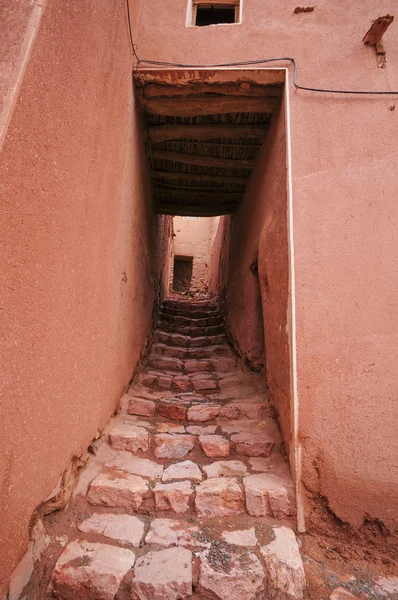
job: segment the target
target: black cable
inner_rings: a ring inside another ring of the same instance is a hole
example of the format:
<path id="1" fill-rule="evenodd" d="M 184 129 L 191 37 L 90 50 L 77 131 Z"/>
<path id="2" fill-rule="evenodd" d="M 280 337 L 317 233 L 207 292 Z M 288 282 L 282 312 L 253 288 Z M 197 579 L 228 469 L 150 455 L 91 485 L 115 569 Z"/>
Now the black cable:
<path id="1" fill-rule="evenodd" d="M 293 66 L 293 84 L 296 89 L 307 91 L 322 93 L 347 94 L 360 95 L 398 95 L 398 91 L 374 91 L 348 90 L 317 88 L 299 85 L 297 82 L 297 67 L 295 59 L 290 57 L 270 58 L 227 63 L 211 64 L 191 64 L 179 63 L 141 59 L 138 55 L 136 51 L 132 36 L 129 5 L 129 0 L 126 0 L 128 17 L 130 38 L 132 49 L 138 65 L 142 63 L 155 66 L 186 68 L 218 68 L 229 67 L 246 66 L 264 64 L 272 62 L 290 62 Z"/>

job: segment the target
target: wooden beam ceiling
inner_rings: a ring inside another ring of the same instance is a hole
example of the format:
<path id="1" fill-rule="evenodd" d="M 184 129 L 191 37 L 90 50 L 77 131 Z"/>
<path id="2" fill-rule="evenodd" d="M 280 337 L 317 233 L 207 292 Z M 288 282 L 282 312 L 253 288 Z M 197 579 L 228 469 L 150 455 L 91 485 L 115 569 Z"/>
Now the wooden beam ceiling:
<path id="1" fill-rule="evenodd" d="M 216 71 L 159 69 L 149 69 L 134 74 L 138 103 L 144 115 L 145 134 L 157 213 L 164 214 L 194 216 L 213 216 L 231 213 L 238 207 L 255 163 L 255 157 L 269 128 L 269 121 L 279 108 L 283 89 L 284 73 L 280 70 L 233 71 L 225 70 Z"/>

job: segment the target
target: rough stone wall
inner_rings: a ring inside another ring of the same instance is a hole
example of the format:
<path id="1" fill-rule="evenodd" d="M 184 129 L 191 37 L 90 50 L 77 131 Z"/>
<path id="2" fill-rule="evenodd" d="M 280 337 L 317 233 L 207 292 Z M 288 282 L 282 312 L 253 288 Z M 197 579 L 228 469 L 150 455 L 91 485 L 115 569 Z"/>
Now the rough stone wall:
<path id="1" fill-rule="evenodd" d="M 294 250 L 296 289 L 297 363 L 299 415 L 299 440 L 302 445 L 304 484 L 312 494 L 321 496 L 337 517 L 356 527 L 373 520 L 392 532 L 398 530 L 398 448 L 396 442 L 397 405 L 395 401 L 398 328 L 396 315 L 398 246 L 396 242 L 398 155 L 396 151 L 398 121 L 394 98 L 314 93 L 290 90 Z M 378 69 L 374 49 L 364 46 L 362 38 L 375 18 L 394 10 L 390 1 L 376 5 L 370 0 L 348 4 L 342 0 L 319 0 L 312 13 L 294 14 L 296 2 L 277 3 L 273 0 L 244 0 L 242 24 L 204 27 L 186 27 L 186 0 L 145 0 L 139 37 L 140 56 L 151 59 L 196 64 L 212 64 L 293 55 L 298 63 L 298 82 L 316 88 L 398 90 L 398 28 L 393 24 L 386 33 L 387 69 Z"/>
<path id="2" fill-rule="evenodd" d="M 193 257 L 193 264 L 191 284 L 191 290 L 208 290 L 210 271 L 211 256 L 214 239 L 217 229 L 219 217 L 206 217 L 195 219 L 188 219 L 184 217 L 174 217 L 174 256 L 188 256 Z"/>
<path id="3" fill-rule="evenodd" d="M 136 114 L 131 81 L 132 64 L 124 3 L 96 0 L 64 2 L 49 0 L 34 44 L 0 158 L 1 184 L 0 248 L 2 259 L 2 283 L 0 290 L 2 380 L 0 410 L 0 438 L 3 444 L 0 465 L 0 596 L 5 592 L 10 573 L 26 550 L 30 517 L 37 506 L 49 495 L 73 456 L 82 453 L 112 413 L 138 362 L 151 327 L 154 305 L 164 261 L 155 252 L 156 226 L 138 119 Z M 168 244 L 165 233 L 163 247 Z"/>

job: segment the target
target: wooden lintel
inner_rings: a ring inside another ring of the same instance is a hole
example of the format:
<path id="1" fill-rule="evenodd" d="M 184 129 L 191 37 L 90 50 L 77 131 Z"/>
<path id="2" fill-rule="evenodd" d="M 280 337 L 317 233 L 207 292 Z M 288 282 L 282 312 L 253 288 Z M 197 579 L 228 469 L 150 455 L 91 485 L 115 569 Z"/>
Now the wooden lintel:
<path id="1" fill-rule="evenodd" d="M 373 22 L 370 28 L 364 36 L 363 41 L 366 45 L 375 46 L 379 42 L 386 31 L 393 21 L 395 16 L 388 14 L 386 16 L 380 17 Z"/>
<path id="2" fill-rule="evenodd" d="M 157 115 L 175 117 L 194 117 L 206 115 L 234 113 L 273 113 L 277 111 L 279 104 L 279 100 L 275 98 L 269 98 L 226 96 L 220 96 L 208 97 L 204 95 L 195 95 L 197 96 L 177 97 L 171 98 L 167 97 L 147 99 L 140 103 L 143 110 L 148 113 Z"/>
<path id="3" fill-rule="evenodd" d="M 193 5 L 199 5 L 197 4 L 208 6 L 217 6 L 215 5 L 229 6 L 233 5 L 235 6 L 239 6 L 239 0 L 193 0 Z"/>
<path id="4" fill-rule="evenodd" d="M 235 184 L 244 185 L 248 182 L 248 178 L 233 176 L 212 175 L 205 173 L 198 174 L 186 172 L 174 172 L 158 171 L 153 172 L 156 179 L 166 179 L 176 181 L 184 181 L 188 182 L 193 181 L 197 181 L 205 183 L 212 183 L 228 185 Z"/>
<path id="5" fill-rule="evenodd" d="M 240 168 L 249 169 L 253 168 L 255 164 L 255 160 L 251 159 L 229 159 L 213 157 L 182 153 L 166 150 L 151 149 L 151 155 L 153 159 L 189 164 L 206 167 L 222 168 L 235 169 Z"/>
<path id="6" fill-rule="evenodd" d="M 206 217 L 223 215 L 232 213 L 237 208 L 237 204 L 223 205 L 208 205 L 210 206 L 192 205 L 166 204 L 158 204 L 156 210 L 158 214 L 164 214 L 178 216 L 193 216 Z"/>
<path id="7" fill-rule="evenodd" d="M 169 140 L 188 139 L 202 140 L 224 138 L 262 138 L 265 134 L 267 130 L 267 125 L 264 126 L 231 124 L 211 125 L 169 124 L 164 125 L 150 126 L 147 131 L 147 138 L 154 143 L 164 142 Z"/>
<path id="8" fill-rule="evenodd" d="M 249 82 L 221 83 L 210 84 L 197 81 L 178 86 L 165 83 L 166 84 L 151 83 L 141 86 L 137 85 L 137 89 L 140 95 L 140 98 L 145 97 L 146 99 L 158 97 L 168 97 L 185 96 L 203 94 L 215 94 L 231 96 L 270 97 L 276 98 L 281 97 L 283 87 L 281 84 L 266 85 L 261 85 Z"/>

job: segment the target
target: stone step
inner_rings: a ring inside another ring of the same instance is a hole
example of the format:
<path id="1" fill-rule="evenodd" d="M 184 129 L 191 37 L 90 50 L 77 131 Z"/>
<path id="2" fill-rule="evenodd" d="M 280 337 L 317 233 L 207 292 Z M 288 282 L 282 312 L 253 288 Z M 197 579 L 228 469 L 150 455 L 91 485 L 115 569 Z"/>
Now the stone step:
<path id="1" fill-rule="evenodd" d="M 155 343 L 161 343 L 173 346 L 189 348 L 193 348 L 206 347 L 212 345 L 222 345 L 226 343 L 226 337 L 224 333 L 208 336 L 200 336 L 194 337 L 166 331 L 159 329 L 155 331 L 154 338 Z"/>
<path id="2" fill-rule="evenodd" d="M 182 311 L 195 311 L 199 310 L 206 311 L 211 311 L 218 310 L 218 304 L 213 300 L 208 299 L 206 300 L 194 301 L 188 300 L 164 300 L 162 303 L 162 307 L 173 309 L 179 312 Z"/>
<path id="3" fill-rule="evenodd" d="M 196 359 L 191 358 L 181 359 L 159 354 L 153 353 L 149 356 L 148 363 L 149 367 L 158 370 L 177 372 L 186 374 L 207 373 L 214 372 L 225 373 L 231 371 L 237 366 L 237 358 L 232 356 L 226 357 L 217 357 L 209 359 L 200 358 Z"/>
<path id="4" fill-rule="evenodd" d="M 152 346 L 152 354 L 157 355 L 181 359 L 206 359 L 214 357 L 234 357 L 231 349 L 227 344 L 219 345 L 210 345 L 202 347 L 192 347 L 188 348 L 183 346 L 176 346 L 165 343 L 156 342 Z"/>
<path id="5" fill-rule="evenodd" d="M 157 325 L 157 329 L 168 332 L 173 333 L 178 333 L 186 336 L 195 337 L 212 336 L 216 336 L 224 333 L 224 327 L 222 324 L 218 325 L 204 326 L 179 325 L 162 321 L 158 321 Z"/>
<path id="6" fill-rule="evenodd" d="M 68 543 L 58 560 L 52 573 L 48 594 L 63 599 L 81 598 L 87 600 L 114 600 L 123 585 L 129 597 L 138 600 L 193 598 L 216 598 L 220 600 L 252 600 L 259 597 L 303 599 L 306 584 L 304 568 L 295 534 L 291 528 L 284 526 L 270 528 L 269 539 L 265 544 L 258 539 L 254 527 L 239 522 L 214 536 L 187 521 L 162 518 L 155 518 L 151 522 L 143 544 L 146 551 L 142 556 L 136 556 L 136 551 L 107 544 L 76 540 Z M 124 515 L 113 515 L 115 525 L 122 529 Z M 101 524 L 97 530 L 97 536 L 104 536 Z M 133 572 L 133 577 L 128 577 L 128 572 Z"/>
<path id="7" fill-rule="evenodd" d="M 211 394 L 220 391 L 232 393 L 236 388 L 237 392 L 244 381 L 242 374 L 215 371 L 211 372 L 201 372 L 193 374 L 178 373 L 175 371 L 164 371 L 152 369 L 141 372 L 138 378 L 139 383 L 152 390 L 183 392 L 195 392 L 205 394 Z"/>
<path id="8" fill-rule="evenodd" d="M 242 401 L 233 400 L 220 402 L 210 402 L 192 394 L 181 394 L 177 397 L 161 398 L 156 401 L 141 397 L 132 393 L 128 393 L 123 396 L 122 400 L 126 407 L 128 414 L 140 417 L 152 417 L 156 415 L 180 421 L 186 419 L 192 420 L 192 415 L 196 414 L 196 420 L 202 422 L 219 417 L 220 427 L 225 426 L 227 434 L 245 431 L 243 423 L 256 423 L 256 419 L 261 420 L 264 429 L 264 420 L 268 415 L 268 404 L 263 401 L 248 398 Z M 191 419 L 186 416 L 190 410 Z M 277 431 L 273 431 L 274 437 Z M 235 423 L 242 423 L 240 426 Z"/>
<path id="9" fill-rule="evenodd" d="M 202 318 L 206 318 L 217 317 L 221 316 L 220 311 L 216 308 L 213 309 L 209 308 L 192 308 L 188 307 L 182 308 L 176 308 L 163 304 L 161 308 L 161 312 L 173 316 L 181 316 L 193 319 Z"/>
<path id="10" fill-rule="evenodd" d="M 158 318 L 159 322 L 164 323 L 176 325 L 190 327 L 205 327 L 219 325 L 223 325 L 223 319 L 221 315 L 214 316 L 208 317 L 197 318 L 187 317 L 180 315 L 171 315 L 167 313 L 161 311 Z"/>

